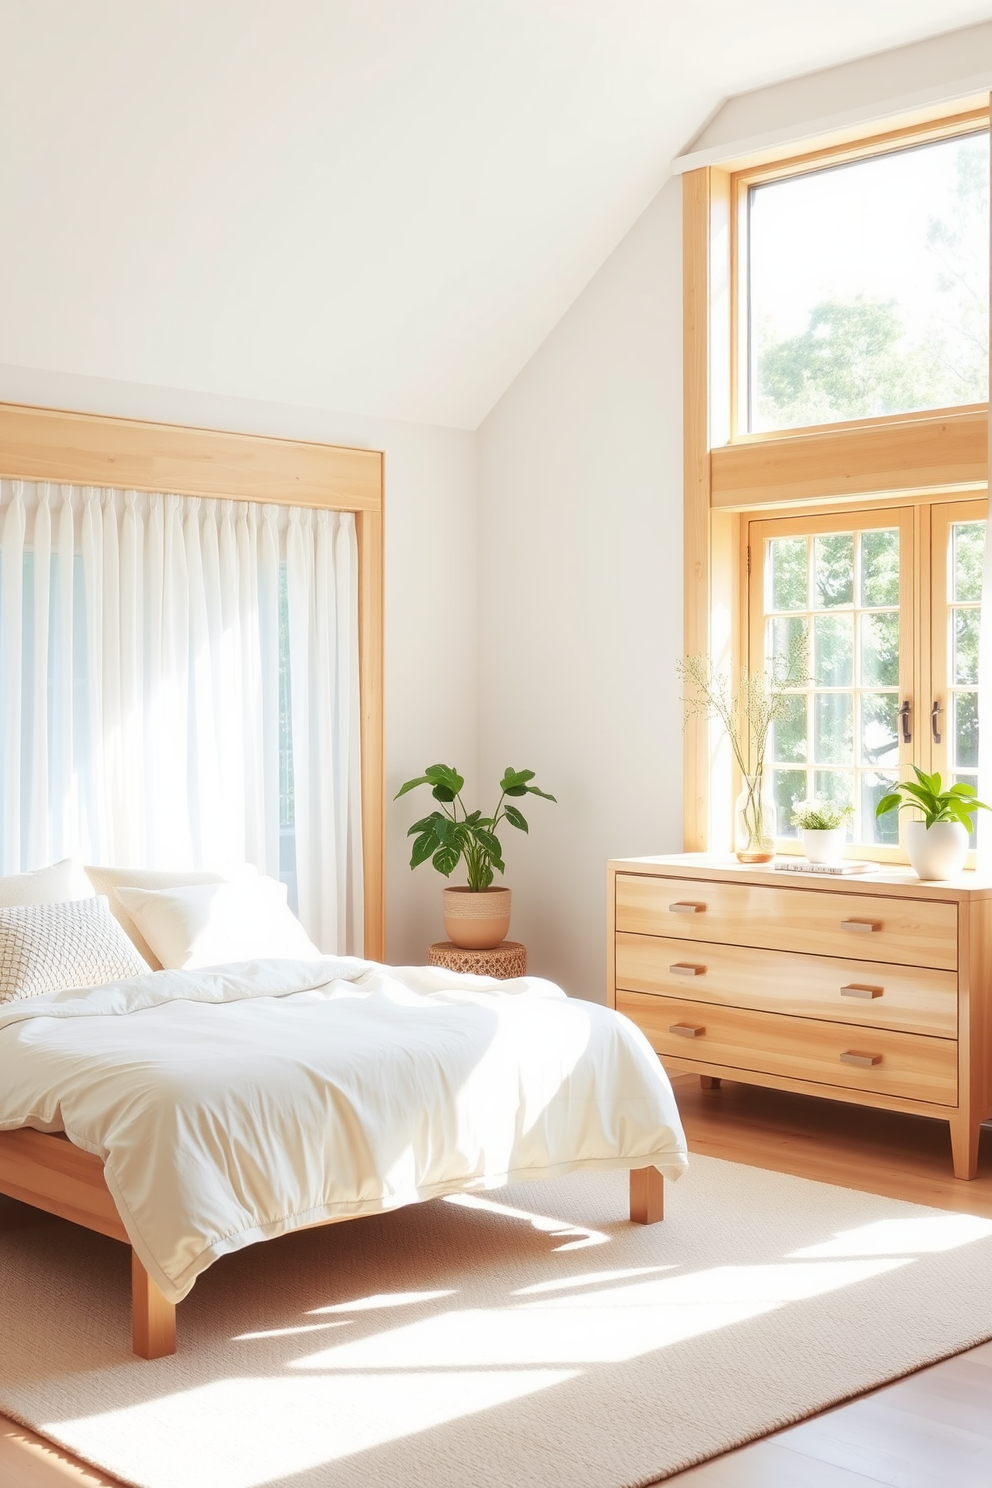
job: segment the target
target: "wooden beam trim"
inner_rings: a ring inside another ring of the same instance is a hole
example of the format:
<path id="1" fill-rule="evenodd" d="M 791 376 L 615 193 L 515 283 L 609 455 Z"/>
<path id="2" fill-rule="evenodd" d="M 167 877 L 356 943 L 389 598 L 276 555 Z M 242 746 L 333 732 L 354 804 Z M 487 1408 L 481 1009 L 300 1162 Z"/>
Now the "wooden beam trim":
<path id="1" fill-rule="evenodd" d="M 378 451 L 0 403 L 0 477 L 26 479 L 350 511 L 381 510 L 382 493 L 382 454 Z"/>
<path id="2" fill-rule="evenodd" d="M 382 961 L 385 956 L 385 827 L 384 706 L 383 695 L 384 653 L 383 636 L 384 586 L 383 513 L 367 511 L 356 515 L 359 567 L 359 670 L 360 674 L 364 953 L 365 958 Z"/>
<path id="3" fill-rule="evenodd" d="M 683 609 L 684 615 L 683 654 L 696 654 L 709 651 L 710 569 L 709 351 L 710 169 L 704 168 L 683 176 L 683 435 L 684 489 L 683 507 L 684 581 Z M 705 721 L 696 717 L 685 722 L 683 757 L 683 845 L 686 852 L 706 848 L 708 831 L 708 731 Z"/>
<path id="4" fill-rule="evenodd" d="M 768 441 L 737 443 L 713 449 L 709 458 L 712 507 L 755 510 L 777 503 L 918 491 L 972 490 L 988 482 L 989 414 L 984 410 L 787 436 Z"/>

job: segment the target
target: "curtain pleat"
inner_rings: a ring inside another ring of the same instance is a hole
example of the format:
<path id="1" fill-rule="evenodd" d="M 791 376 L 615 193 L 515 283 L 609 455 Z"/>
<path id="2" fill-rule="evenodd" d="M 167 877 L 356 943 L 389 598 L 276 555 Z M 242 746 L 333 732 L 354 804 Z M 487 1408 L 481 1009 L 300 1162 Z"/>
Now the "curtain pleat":
<path id="1" fill-rule="evenodd" d="M 49 489 L 46 485 L 38 487 L 33 526 L 33 582 L 34 596 L 32 669 L 34 676 L 32 717 L 29 749 L 27 757 L 30 802 L 27 851 L 32 860 L 45 861 L 48 857 L 49 820 L 48 801 L 49 779 L 49 728 L 48 715 L 50 647 L 51 516 L 49 502 Z"/>
<path id="2" fill-rule="evenodd" d="M 56 857 L 57 845 L 73 840 L 80 809 L 78 781 L 74 766 L 74 742 L 79 729 L 74 717 L 75 639 L 75 544 L 71 486 L 62 485 L 60 493 L 57 569 L 57 641 L 55 651 L 55 669 L 57 680 L 55 691 L 56 709 L 53 719 L 54 748 L 50 792 L 50 840 L 48 856 Z"/>
<path id="3" fill-rule="evenodd" d="M 4 807 L 3 840 L 5 861 L 15 863 L 21 862 L 22 722 L 23 612 L 25 513 L 22 482 L 14 482 L 12 494 L 4 515 L 0 554 L 0 620 L 3 643 L 0 647 L 0 663 L 2 667 L 3 745 L 3 795 Z"/>
<path id="4" fill-rule="evenodd" d="M 267 505 L 262 508 L 258 537 L 259 670 L 262 701 L 261 718 L 262 775 L 265 780 L 279 779 L 281 796 L 292 798 L 292 784 L 286 780 L 286 764 L 280 744 L 280 721 L 283 705 L 280 671 L 280 627 L 282 623 L 282 607 L 280 601 L 281 574 L 285 579 L 285 567 L 280 562 L 281 548 L 277 509 Z M 283 877 L 279 796 L 267 791 L 264 804 L 265 871 L 271 876 Z M 291 869 L 295 873 L 295 859 Z"/>
<path id="5" fill-rule="evenodd" d="M 69 854 L 109 864 L 172 868 L 229 867 L 244 860 L 285 881 L 310 936 L 326 951 L 360 953 L 362 944 L 356 533 L 351 515 L 155 494 L 4 482 L 0 484 L 0 680 L 2 769 L 2 872 L 18 871 Z"/>

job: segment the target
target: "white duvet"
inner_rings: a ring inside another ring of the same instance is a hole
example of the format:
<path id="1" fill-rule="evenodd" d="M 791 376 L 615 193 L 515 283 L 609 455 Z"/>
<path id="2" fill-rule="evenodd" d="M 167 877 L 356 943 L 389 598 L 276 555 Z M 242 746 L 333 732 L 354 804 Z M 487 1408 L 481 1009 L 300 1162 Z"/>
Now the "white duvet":
<path id="1" fill-rule="evenodd" d="M 157 1286 L 172 1302 L 182 1299 L 200 1273 L 222 1254 L 298 1227 L 381 1211 L 433 1196 L 589 1168 L 654 1166 L 674 1178 L 687 1166 L 685 1141 L 670 1086 L 649 1044 L 632 1023 L 607 1008 L 567 998 L 559 988 L 536 977 L 500 982 L 429 968 L 391 968 L 353 958 L 314 962 L 256 961 L 192 972 L 162 971 L 84 991 L 73 990 L 0 1005 L 0 1129 L 23 1127 L 59 1132 L 103 1160 L 108 1184 L 134 1249 Z"/>

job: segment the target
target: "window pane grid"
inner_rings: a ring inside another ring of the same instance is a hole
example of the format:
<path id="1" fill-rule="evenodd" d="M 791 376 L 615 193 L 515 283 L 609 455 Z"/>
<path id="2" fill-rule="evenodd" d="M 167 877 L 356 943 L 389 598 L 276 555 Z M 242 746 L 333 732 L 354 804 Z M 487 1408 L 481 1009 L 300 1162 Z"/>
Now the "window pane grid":
<path id="1" fill-rule="evenodd" d="M 887 528 L 770 540 L 766 553 L 764 642 L 766 666 L 783 653 L 796 632 L 804 629 L 810 641 L 810 684 L 793 692 L 793 702 L 771 734 L 770 761 L 780 837 L 797 838 L 789 817 L 795 802 L 811 796 L 855 807 L 849 837 L 868 843 L 897 843 L 899 823 L 892 817 L 875 822 L 874 805 L 895 781 L 898 766 L 899 646 L 899 529 Z"/>
<path id="2" fill-rule="evenodd" d="M 949 773 L 954 781 L 978 787 L 978 649 L 981 608 L 980 603 L 984 569 L 985 522 L 952 522 L 948 547 L 947 706 L 942 722 L 946 728 Z M 971 846 L 975 846 L 977 833 L 971 833 Z"/>

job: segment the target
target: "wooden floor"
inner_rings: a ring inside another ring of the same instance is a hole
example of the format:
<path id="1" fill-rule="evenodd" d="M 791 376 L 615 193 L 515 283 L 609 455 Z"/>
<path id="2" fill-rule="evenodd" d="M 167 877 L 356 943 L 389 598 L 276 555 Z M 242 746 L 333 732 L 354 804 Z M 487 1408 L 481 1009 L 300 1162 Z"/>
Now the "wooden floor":
<path id="1" fill-rule="evenodd" d="M 992 1342 L 668 1480 L 682 1488 L 938 1488 L 992 1488 Z M 703 1093 L 695 1077 L 681 1076 L 674 1083 L 692 1151 L 944 1208 L 992 1216 L 992 1131 L 984 1133 L 978 1179 L 962 1183 L 951 1176 L 948 1130 L 942 1123 L 733 1084 Z M 59 1488 L 86 1483 L 93 1488 L 118 1488 L 119 1481 L 86 1468 L 0 1415 L 0 1485 L 4 1488 Z"/>

